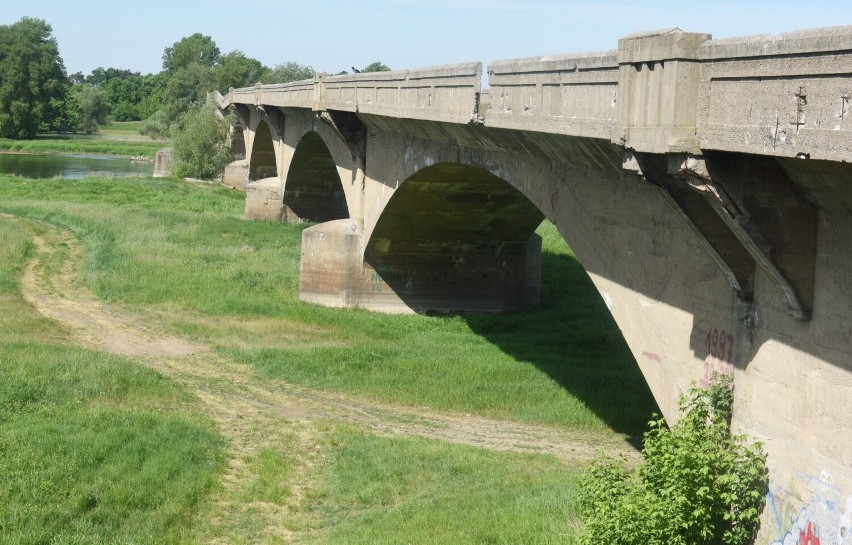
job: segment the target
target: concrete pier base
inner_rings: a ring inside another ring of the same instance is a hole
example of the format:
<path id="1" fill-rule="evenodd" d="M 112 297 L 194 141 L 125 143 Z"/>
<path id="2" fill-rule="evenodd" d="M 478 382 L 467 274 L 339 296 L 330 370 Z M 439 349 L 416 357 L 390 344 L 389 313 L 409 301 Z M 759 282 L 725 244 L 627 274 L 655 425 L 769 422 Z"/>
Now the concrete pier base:
<path id="1" fill-rule="evenodd" d="M 225 166 L 222 180 L 222 184 L 237 190 L 244 191 L 247 182 L 249 170 L 249 162 L 244 159 L 232 162 Z"/>
<path id="2" fill-rule="evenodd" d="M 281 186 L 281 181 L 277 177 L 273 178 L 267 178 L 246 183 L 245 187 L 246 195 L 245 219 L 260 219 L 272 221 L 281 221 L 283 214 L 283 192 Z"/>
<path id="3" fill-rule="evenodd" d="M 364 261 L 361 237 L 354 222 L 348 219 L 326 222 L 303 231 L 300 279 L 300 300 L 335 307 L 358 307 L 388 313 L 437 312 L 444 313 L 463 311 L 497 312 L 538 305 L 540 296 L 541 238 L 534 233 L 519 255 L 497 259 L 456 259 L 452 256 L 437 260 L 422 256 L 385 255 Z"/>
<path id="4" fill-rule="evenodd" d="M 173 148 L 166 148 L 158 151 L 155 156 L 154 169 L 152 174 L 154 178 L 171 176 L 173 173 L 173 168 L 174 164 L 172 156 Z"/>

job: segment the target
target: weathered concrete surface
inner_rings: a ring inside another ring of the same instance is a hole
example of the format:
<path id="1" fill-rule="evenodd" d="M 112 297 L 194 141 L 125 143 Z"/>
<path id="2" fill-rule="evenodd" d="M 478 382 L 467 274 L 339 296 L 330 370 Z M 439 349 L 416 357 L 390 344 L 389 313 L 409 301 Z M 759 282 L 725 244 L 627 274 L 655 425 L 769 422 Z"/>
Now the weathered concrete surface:
<path id="1" fill-rule="evenodd" d="M 244 192 L 249 173 L 249 161 L 244 159 L 231 162 L 225 167 L 222 178 L 222 184 Z"/>
<path id="2" fill-rule="evenodd" d="M 516 308 L 536 301 L 540 244 L 531 234 L 542 217 L 552 221 L 583 264 L 617 322 L 665 416 L 675 419 L 678 395 L 693 382 L 706 382 L 714 371 L 735 375 L 735 427 L 764 440 L 769 455 L 771 487 L 758 543 L 803 543 L 809 531 L 826 543 L 852 544 L 852 291 L 848 288 L 852 259 L 852 128 L 848 123 L 852 73 L 852 26 L 714 41 L 707 35 L 674 29 L 630 35 L 619 41 L 618 50 L 492 62 L 488 69 L 490 89 L 479 89 L 481 64 L 348 76 L 319 76 L 312 81 L 231 91 L 218 105 L 246 110 L 246 154 L 260 179 L 247 184 L 247 217 L 300 220 L 296 207 L 337 209 L 332 219 L 304 231 L 300 294 L 304 300 L 340 307 L 360 306 L 384 311 Z"/>
<path id="3" fill-rule="evenodd" d="M 245 219 L 260 219 L 274 221 L 281 221 L 284 216 L 283 198 L 281 185 L 279 177 L 265 179 L 247 182 L 245 186 L 246 196 Z"/>
<path id="4" fill-rule="evenodd" d="M 167 177 L 172 175 L 174 163 L 172 157 L 172 148 L 165 148 L 157 152 L 155 156 L 154 168 L 153 173 L 153 177 Z"/>

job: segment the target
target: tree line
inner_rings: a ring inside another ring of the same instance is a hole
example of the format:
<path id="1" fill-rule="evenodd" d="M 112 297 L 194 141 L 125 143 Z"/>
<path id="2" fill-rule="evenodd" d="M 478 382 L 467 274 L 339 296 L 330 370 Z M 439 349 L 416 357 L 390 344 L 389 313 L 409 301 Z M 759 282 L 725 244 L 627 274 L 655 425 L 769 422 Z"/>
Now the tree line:
<path id="1" fill-rule="evenodd" d="M 141 132 L 155 136 L 168 136 L 181 128 L 183 118 L 205 102 L 207 93 L 215 89 L 226 91 L 232 87 L 243 87 L 259 83 L 282 83 L 312 78 L 316 71 L 310 66 L 291 61 L 269 67 L 237 50 L 222 54 L 212 37 L 197 33 L 183 38 L 164 50 L 162 72 L 144 75 L 127 69 L 98 67 L 88 75 L 78 72 L 68 75 L 50 24 L 41 19 L 25 17 L 10 25 L 0 25 L 0 138 L 34 138 L 37 133 L 69 131 L 91 133 L 110 119 L 117 121 L 144 121 Z M 370 72 L 391 70 L 386 65 L 376 62 L 356 71 Z"/>

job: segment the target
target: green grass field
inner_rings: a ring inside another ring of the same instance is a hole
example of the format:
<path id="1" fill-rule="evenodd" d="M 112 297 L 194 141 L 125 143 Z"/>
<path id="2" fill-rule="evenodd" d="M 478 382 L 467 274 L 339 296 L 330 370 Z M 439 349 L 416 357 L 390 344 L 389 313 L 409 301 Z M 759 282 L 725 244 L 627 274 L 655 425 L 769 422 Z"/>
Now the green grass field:
<path id="1" fill-rule="evenodd" d="M 115 122 L 100 128 L 99 132 L 91 135 L 66 133 L 60 134 L 42 134 L 33 139 L 27 140 L 0 139 L 0 151 L 35 153 L 83 153 L 130 156 L 140 156 L 153 157 L 157 151 L 170 145 L 169 140 L 154 140 L 138 133 L 141 122 Z"/>
<path id="2" fill-rule="evenodd" d="M 0 247 L 0 377 L 0 544 L 72 543 L 183 543 L 193 526 L 196 510 L 213 486 L 222 461 L 221 442 L 185 391 L 154 373 L 125 360 L 69 345 L 63 330 L 40 316 L 18 293 L 18 278 L 32 247 L 28 233 L 7 219 L 0 218 L 0 229 L 4 242 Z"/>
<path id="3" fill-rule="evenodd" d="M 101 300 L 127 308 L 182 336 L 214 346 L 220 355 L 272 379 L 399 404 L 573 429 L 608 430 L 639 436 L 655 405 L 638 368 L 590 281 L 551 224 L 538 229 L 544 239 L 542 308 L 502 315 L 392 316 L 308 305 L 297 300 L 300 236 L 306 226 L 243 221 L 244 194 L 215 186 L 164 179 L 31 180 L 0 175 L 0 211 L 72 231 L 86 248 L 80 276 Z M 40 317 L 20 298 L 15 281 L 31 249 L 27 233 L 15 223 L 0 218 L 4 244 L 0 261 L 4 315 L 0 319 L 0 543 L 189 543 L 227 534 L 232 543 L 248 543 L 258 530 L 248 514 L 244 524 L 225 525 L 216 509 L 216 485 L 222 452 L 217 438 L 188 393 L 154 373 L 122 359 L 70 346 L 63 330 Z M 283 442 L 244 461 L 250 475 L 234 495 L 239 502 L 289 505 L 292 530 L 305 532 L 309 543 L 570 543 L 576 524 L 572 499 L 579 469 L 542 455 L 515 455 L 417 439 L 381 437 L 332 423 L 315 429 L 307 447 Z M 302 449 L 319 460 L 300 500 L 287 500 L 308 456 L 293 456 Z M 618 403 L 612 403 L 611 389 L 619 389 Z"/>

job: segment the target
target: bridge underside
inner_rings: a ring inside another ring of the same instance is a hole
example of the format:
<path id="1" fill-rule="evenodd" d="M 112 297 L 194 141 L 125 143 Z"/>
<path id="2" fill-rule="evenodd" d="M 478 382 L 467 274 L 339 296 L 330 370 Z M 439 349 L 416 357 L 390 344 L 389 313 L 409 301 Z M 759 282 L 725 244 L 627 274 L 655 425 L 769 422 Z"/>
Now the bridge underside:
<path id="1" fill-rule="evenodd" d="M 328 149 L 320 136 L 314 131 L 303 137 L 295 150 L 294 155 L 287 177 L 283 198 L 285 220 L 292 222 L 304 221 L 320 223 L 349 217 L 349 212 L 345 196 L 336 165 Z"/>
<path id="2" fill-rule="evenodd" d="M 307 230 L 304 236 L 299 296 L 304 300 L 337 306 L 355 306 L 388 312 L 500 311 L 537 305 L 539 301 L 541 240 L 534 232 L 544 215 L 515 188 L 484 169 L 455 164 L 439 164 L 419 171 L 404 182 L 387 205 L 364 250 L 351 222 L 335 222 Z M 348 271 L 348 279 L 342 279 L 343 271 Z"/>

